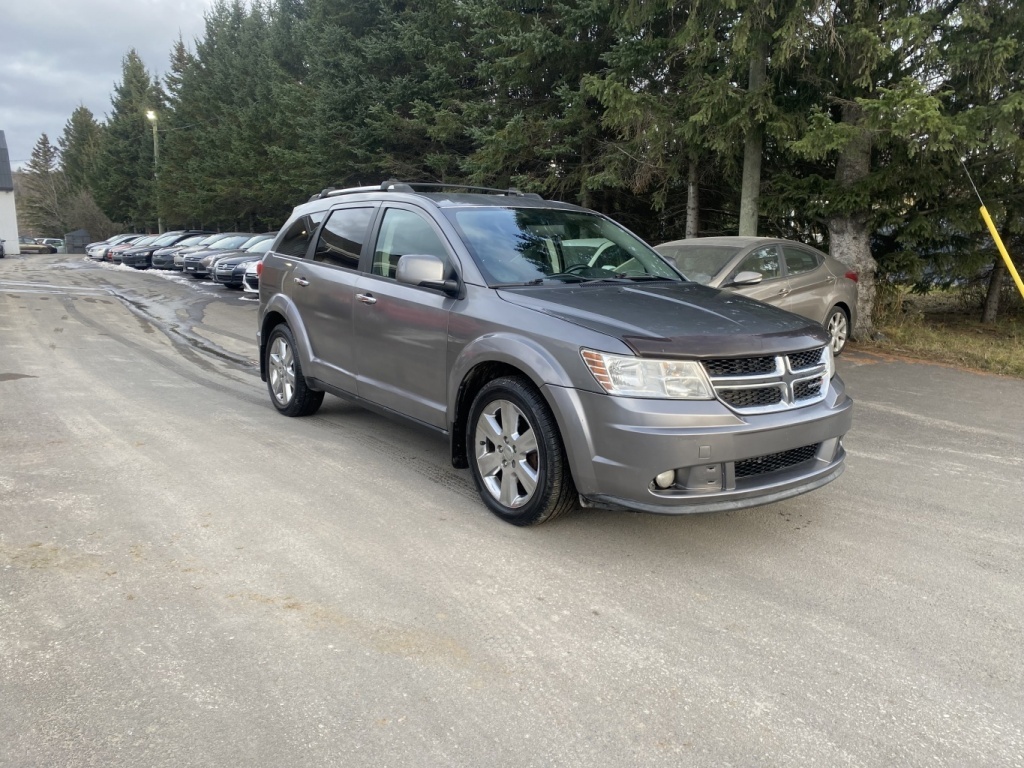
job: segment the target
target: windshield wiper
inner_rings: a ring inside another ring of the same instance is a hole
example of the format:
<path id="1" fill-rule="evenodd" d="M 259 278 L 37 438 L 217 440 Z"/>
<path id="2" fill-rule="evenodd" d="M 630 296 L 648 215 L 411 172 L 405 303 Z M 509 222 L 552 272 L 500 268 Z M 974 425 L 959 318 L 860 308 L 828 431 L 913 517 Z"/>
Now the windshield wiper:
<path id="1" fill-rule="evenodd" d="M 617 279 L 624 279 L 632 281 L 660 281 L 681 282 L 668 277 L 651 274 L 638 275 L 634 274 L 621 273 L 613 275 Z"/>
<path id="2" fill-rule="evenodd" d="M 554 273 L 525 282 L 524 285 L 532 286 L 533 285 L 540 285 L 549 280 L 556 280 L 582 282 L 590 282 L 591 279 L 577 274 L 569 273 Z"/>

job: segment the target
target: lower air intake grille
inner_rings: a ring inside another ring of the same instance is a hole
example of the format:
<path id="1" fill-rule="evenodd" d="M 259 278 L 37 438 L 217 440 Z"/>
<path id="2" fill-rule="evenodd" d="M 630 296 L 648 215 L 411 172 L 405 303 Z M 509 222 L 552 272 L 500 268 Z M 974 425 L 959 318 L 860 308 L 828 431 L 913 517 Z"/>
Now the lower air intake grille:
<path id="1" fill-rule="evenodd" d="M 737 479 L 759 475 L 791 467 L 811 459 L 815 456 L 819 444 L 814 444 L 781 452 L 742 460 L 735 462 L 735 475 Z"/>

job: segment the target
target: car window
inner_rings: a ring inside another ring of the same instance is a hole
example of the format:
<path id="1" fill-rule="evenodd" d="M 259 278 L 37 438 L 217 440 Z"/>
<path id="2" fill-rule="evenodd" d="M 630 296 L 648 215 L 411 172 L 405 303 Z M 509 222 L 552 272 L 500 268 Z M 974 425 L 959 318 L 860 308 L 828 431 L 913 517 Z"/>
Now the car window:
<path id="1" fill-rule="evenodd" d="M 415 212 L 396 208 L 388 208 L 385 213 L 375 247 L 371 273 L 377 275 L 394 278 L 396 273 L 398 261 L 401 256 L 409 254 L 424 254 L 436 256 L 445 263 L 445 275 L 449 271 L 450 261 L 447 249 L 428 221 Z"/>
<path id="2" fill-rule="evenodd" d="M 764 280 L 776 278 L 781 275 L 780 261 L 777 246 L 767 246 L 758 249 L 745 257 L 739 266 L 734 272 L 733 276 L 744 271 L 751 271 L 761 273 Z"/>
<path id="3" fill-rule="evenodd" d="M 286 230 L 275 250 L 284 255 L 301 258 L 305 257 L 308 247 L 316 228 L 324 216 L 325 212 L 314 212 L 300 217 Z"/>
<path id="4" fill-rule="evenodd" d="M 680 276 L 650 247 L 610 220 L 587 212 L 544 208 L 465 208 L 443 209 L 445 214 L 458 230 L 490 284 L 515 284 L 544 280 L 549 276 L 558 281 L 570 279 L 588 280 L 609 277 L 634 278 L 656 277 L 680 281 Z"/>
<path id="5" fill-rule="evenodd" d="M 351 269 L 358 268 L 361 250 L 366 238 L 367 230 L 373 215 L 374 209 L 370 207 L 346 208 L 333 211 L 324 223 L 317 241 L 313 257 L 314 261 L 326 263 Z"/>
<path id="6" fill-rule="evenodd" d="M 210 249 L 224 250 L 228 249 L 241 247 L 245 243 L 251 239 L 250 235 L 243 234 L 241 235 L 235 235 L 224 237 L 209 244 Z"/>
<path id="7" fill-rule="evenodd" d="M 811 271 L 817 268 L 821 262 L 819 258 L 813 253 L 807 250 L 790 246 L 784 246 L 784 252 L 787 272 L 790 276 Z"/>
<path id="8" fill-rule="evenodd" d="M 708 245 L 698 242 L 660 246 L 655 247 L 658 252 L 673 259 L 678 267 L 688 279 L 705 285 L 710 283 L 720 272 L 724 270 L 730 261 L 739 251 L 739 247 L 728 245 Z"/>

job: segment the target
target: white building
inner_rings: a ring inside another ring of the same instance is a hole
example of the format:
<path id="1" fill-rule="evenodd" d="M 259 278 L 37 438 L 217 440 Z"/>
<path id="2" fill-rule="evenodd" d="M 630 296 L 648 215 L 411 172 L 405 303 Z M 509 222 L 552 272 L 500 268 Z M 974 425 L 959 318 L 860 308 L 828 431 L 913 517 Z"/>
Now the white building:
<path id="1" fill-rule="evenodd" d="M 0 129 L 0 239 L 5 240 L 4 247 L 7 255 L 16 255 L 20 253 L 19 240 L 13 181 L 9 153 L 5 138 L 4 132 Z"/>

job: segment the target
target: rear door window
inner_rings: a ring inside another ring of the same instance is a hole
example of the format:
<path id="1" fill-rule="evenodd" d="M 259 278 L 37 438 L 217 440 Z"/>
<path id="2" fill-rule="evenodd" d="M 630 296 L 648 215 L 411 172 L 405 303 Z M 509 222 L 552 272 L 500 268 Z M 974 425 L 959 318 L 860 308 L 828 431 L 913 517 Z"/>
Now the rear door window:
<path id="1" fill-rule="evenodd" d="M 324 218 L 325 212 L 321 211 L 303 215 L 289 226 L 282 236 L 275 251 L 283 255 L 299 258 L 305 258 L 310 243 L 318 225 Z"/>
<path id="2" fill-rule="evenodd" d="M 362 249 L 367 237 L 367 232 L 375 211 L 374 206 L 341 208 L 332 211 L 320 231 L 313 257 L 314 261 L 321 262 L 354 270 L 358 268 Z"/>
<path id="3" fill-rule="evenodd" d="M 793 276 L 812 271 L 820 265 L 821 259 L 811 252 L 805 249 L 789 246 L 785 246 L 784 251 L 786 263 L 787 274 Z"/>

